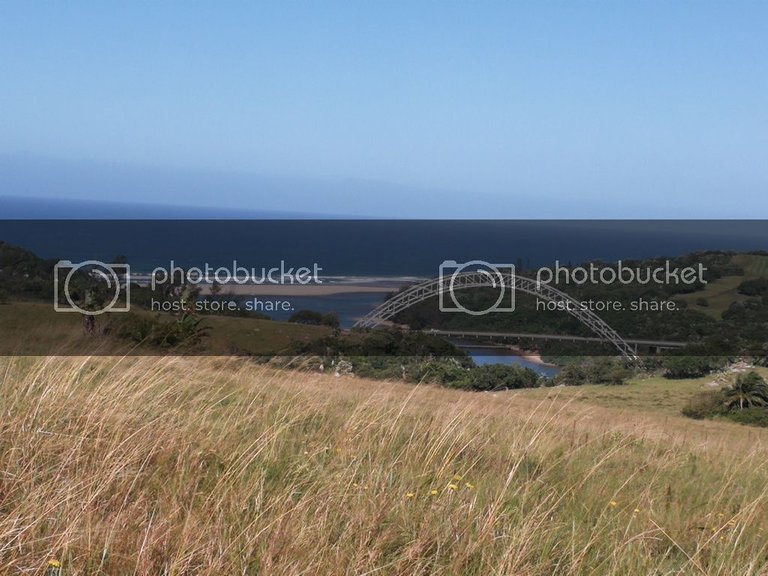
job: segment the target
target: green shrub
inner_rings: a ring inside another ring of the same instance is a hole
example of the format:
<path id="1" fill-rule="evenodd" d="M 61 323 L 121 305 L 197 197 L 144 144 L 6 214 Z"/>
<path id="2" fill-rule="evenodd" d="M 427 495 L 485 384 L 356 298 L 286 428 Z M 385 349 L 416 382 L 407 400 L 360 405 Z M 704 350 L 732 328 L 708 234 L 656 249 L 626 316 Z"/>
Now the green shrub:
<path id="1" fill-rule="evenodd" d="M 567 364 L 560 372 L 555 379 L 558 384 L 564 384 L 568 386 L 576 386 L 584 384 L 596 384 L 623 385 L 631 375 L 631 371 L 626 368 L 621 361 L 611 358 L 592 358 L 584 362 Z"/>
<path id="2" fill-rule="evenodd" d="M 714 367 L 710 358 L 705 356 L 671 356 L 666 358 L 663 364 L 665 369 L 664 377 L 672 379 L 693 378 L 701 377 L 712 371 Z"/>
<path id="3" fill-rule="evenodd" d="M 288 321 L 292 323 L 311 325 L 323 325 L 335 328 L 339 328 L 339 320 L 336 314 L 331 312 L 324 314 L 310 310 L 298 310 L 291 315 Z"/>
<path id="4" fill-rule="evenodd" d="M 539 376 L 531 369 L 516 365 L 491 364 L 477 367 L 470 371 L 471 381 L 471 386 L 474 390 L 485 391 L 526 388 L 536 387 L 539 383 Z"/>
<path id="5" fill-rule="evenodd" d="M 131 313 L 120 316 L 116 324 L 116 332 L 117 336 L 135 343 L 163 349 L 182 347 L 190 347 L 199 343 L 207 335 L 208 327 L 202 326 L 202 320 L 199 316 L 189 315 L 179 318 L 166 320 L 157 315 L 153 317 Z"/>
<path id="6" fill-rule="evenodd" d="M 763 427 L 768 427 L 768 409 L 759 407 L 746 408 L 748 409 L 732 411 L 725 414 L 725 417 L 735 422 L 748 425 Z"/>
<path id="7" fill-rule="evenodd" d="M 759 278 L 742 281 L 738 288 L 738 293 L 750 296 L 760 296 L 768 293 L 768 279 L 763 277 Z"/>

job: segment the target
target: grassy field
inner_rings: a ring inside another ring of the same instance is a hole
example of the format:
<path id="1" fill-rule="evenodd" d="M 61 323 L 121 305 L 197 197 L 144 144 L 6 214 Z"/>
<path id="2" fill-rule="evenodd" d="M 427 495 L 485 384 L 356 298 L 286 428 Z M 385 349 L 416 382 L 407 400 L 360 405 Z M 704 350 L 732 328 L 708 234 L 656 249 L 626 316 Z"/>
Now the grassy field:
<path id="1" fill-rule="evenodd" d="M 585 574 L 672 574 L 755 575 L 768 573 L 768 431 L 724 423 L 687 420 L 677 415 L 677 406 L 702 383 L 645 381 L 617 388 L 544 389 L 485 394 L 278 370 L 232 358 L 15 358 L 0 358 L 0 574 L 42 574 L 49 559 L 61 561 L 64 575 L 255 574 L 283 575 L 396 574 L 517 575 Z"/>
<path id="2" fill-rule="evenodd" d="M 626 386 L 587 385 L 578 387 L 540 388 L 511 391 L 510 394 L 521 394 L 528 398 L 547 399 L 557 398 L 561 400 L 566 399 L 601 407 L 630 411 L 634 414 L 649 414 L 679 417 L 682 409 L 691 397 L 717 378 L 721 378 L 725 381 L 732 382 L 735 378 L 735 374 L 720 376 L 709 376 L 693 379 L 670 380 L 659 376 L 642 376 L 629 380 Z M 756 368 L 757 372 L 768 380 L 768 369 Z"/>
<path id="3" fill-rule="evenodd" d="M 732 261 L 743 268 L 745 272 L 745 276 L 749 278 L 768 277 L 768 256 L 761 255 L 739 254 L 733 257 Z"/>
<path id="4" fill-rule="evenodd" d="M 702 312 L 716 319 L 720 319 L 724 311 L 734 302 L 747 300 L 748 297 L 738 293 L 737 287 L 745 280 L 762 277 L 768 277 L 768 256 L 741 254 L 733 256 L 732 261 L 744 270 L 744 275 L 736 276 L 726 276 L 711 282 L 702 290 L 688 294 L 677 296 L 677 300 L 685 301 L 691 309 Z M 702 298 L 707 300 L 709 306 L 701 306 L 697 301 Z"/>
<path id="5" fill-rule="evenodd" d="M 43 355 L 52 353 L 61 354 L 105 353 L 109 349 L 124 351 L 135 346 L 126 342 L 120 342 L 110 338 L 96 338 L 86 335 L 82 327 L 82 318 L 80 314 L 55 312 L 50 304 L 42 302 L 15 302 L 0 305 L 0 354 L 26 354 Z M 295 341 L 312 340 L 331 333 L 331 329 L 324 326 L 311 326 L 251 318 L 220 316 L 203 316 L 203 325 L 210 328 L 204 341 L 206 354 L 238 354 L 253 355 L 279 353 Z M 160 314 L 135 308 L 135 315 L 154 316 Z M 110 323 L 110 315 L 98 316 L 99 326 Z M 173 319 L 171 315 L 162 315 L 167 319 Z M 143 351 L 139 347 L 134 353 Z M 115 315 L 119 321 L 121 315 Z"/>

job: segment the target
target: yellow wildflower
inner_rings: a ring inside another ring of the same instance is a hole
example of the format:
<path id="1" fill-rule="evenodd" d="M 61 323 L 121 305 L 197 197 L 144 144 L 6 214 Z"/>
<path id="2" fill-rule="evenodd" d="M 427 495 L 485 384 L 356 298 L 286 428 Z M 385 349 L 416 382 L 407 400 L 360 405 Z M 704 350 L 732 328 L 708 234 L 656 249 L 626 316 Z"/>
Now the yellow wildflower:
<path id="1" fill-rule="evenodd" d="M 60 567 L 61 565 L 60 561 L 53 559 L 52 559 L 48 561 L 48 566 L 53 567 Z"/>
<path id="2" fill-rule="evenodd" d="M 475 487 L 472 483 L 466 482 L 468 483 L 465 483 L 466 488 L 470 489 L 471 490 L 475 488 Z"/>
<path id="3" fill-rule="evenodd" d="M 458 489 L 458 485 L 452 483 L 448 485 L 448 488 L 451 490 L 456 490 Z"/>
<path id="4" fill-rule="evenodd" d="M 609 502 L 609 506 L 613 507 L 613 508 L 617 507 L 618 503 L 614 500 L 612 500 Z"/>
<path id="5" fill-rule="evenodd" d="M 409 493 L 406 493 L 406 498 L 409 499 L 413 498 L 415 495 L 415 494 L 411 492 L 407 492 Z"/>
<path id="6" fill-rule="evenodd" d="M 438 490 L 434 489 L 433 488 L 430 492 L 430 495 L 434 496 L 438 494 Z"/>

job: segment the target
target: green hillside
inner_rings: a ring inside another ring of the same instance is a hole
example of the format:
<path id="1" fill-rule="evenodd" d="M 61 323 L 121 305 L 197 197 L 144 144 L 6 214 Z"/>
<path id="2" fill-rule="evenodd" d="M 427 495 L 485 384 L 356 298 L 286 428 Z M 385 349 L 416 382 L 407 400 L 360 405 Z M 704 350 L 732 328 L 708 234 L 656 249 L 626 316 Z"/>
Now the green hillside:
<path id="1" fill-rule="evenodd" d="M 716 319 L 720 319 L 723 313 L 735 302 L 745 301 L 751 298 L 739 293 L 738 288 L 743 281 L 750 279 L 764 277 L 768 278 L 768 256 L 747 254 L 739 254 L 732 257 L 732 263 L 743 269 L 743 275 L 725 276 L 709 283 L 703 290 L 678 296 L 676 300 L 686 302 L 690 309 L 702 312 Z"/>

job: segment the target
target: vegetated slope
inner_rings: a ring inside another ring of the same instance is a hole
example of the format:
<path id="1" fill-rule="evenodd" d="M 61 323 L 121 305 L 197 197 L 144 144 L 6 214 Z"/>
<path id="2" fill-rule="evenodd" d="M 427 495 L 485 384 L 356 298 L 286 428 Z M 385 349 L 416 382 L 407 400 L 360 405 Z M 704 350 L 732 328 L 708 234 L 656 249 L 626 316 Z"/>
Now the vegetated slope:
<path id="1" fill-rule="evenodd" d="M 63 574 L 485 574 L 762 574 L 768 565 L 768 504 L 767 431 L 713 422 L 698 422 L 652 412 L 636 413 L 547 397 L 531 398 L 524 392 L 486 394 L 275 370 L 237 358 L 3 358 L 0 368 L 0 574 L 41 573 L 50 558 L 63 563 Z"/>
<path id="2" fill-rule="evenodd" d="M 731 257 L 732 263 L 743 270 L 743 274 L 726 276 L 714 280 L 707 284 L 702 290 L 678 296 L 677 299 L 687 303 L 692 310 L 697 310 L 717 319 L 721 318 L 723 313 L 734 303 L 748 301 L 749 297 L 739 292 L 739 286 L 746 280 L 758 278 L 768 278 L 768 256 L 756 254 L 738 254 Z"/>

